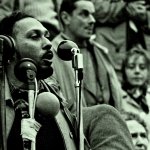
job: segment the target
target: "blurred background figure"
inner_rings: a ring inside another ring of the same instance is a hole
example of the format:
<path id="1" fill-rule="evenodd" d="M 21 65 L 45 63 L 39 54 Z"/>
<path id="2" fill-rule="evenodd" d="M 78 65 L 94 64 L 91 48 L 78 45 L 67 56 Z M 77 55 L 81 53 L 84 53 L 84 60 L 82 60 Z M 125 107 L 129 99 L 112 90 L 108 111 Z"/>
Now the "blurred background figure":
<path id="1" fill-rule="evenodd" d="M 150 128 L 150 96 L 149 77 L 149 68 L 150 62 L 149 57 L 144 49 L 139 46 L 133 48 L 128 52 L 126 57 L 124 61 L 123 62 L 122 68 L 123 76 L 124 81 L 123 79 L 122 87 L 125 93 L 124 94 L 122 102 L 122 110 L 126 112 L 131 112 L 138 115 L 141 119 L 142 117 L 146 123 L 148 127 L 149 130 Z"/>
<path id="2" fill-rule="evenodd" d="M 135 146 L 135 150 L 148 150 L 150 149 L 150 145 L 148 137 L 148 132 L 147 127 L 144 121 L 138 117 L 138 116 L 131 113 L 125 113 L 124 116 L 124 118 L 126 122 L 128 128 L 132 138 L 133 144 Z"/>
<path id="3" fill-rule="evenodd" d="M 123 60 L 122 68 L 123 78 L 122 87 L 123 89 L 126 93 L 125 99 L 121 102 L 123 103 L 123 108 L 136 113 L 143 112 L 147 114 L 149 113 L 149 98 L 150 94 L 149 87 L 149 61 L 150 61 L 148 56 L 145 50 L 139 47 L 134 47 L 128 52 L 126 57 L 124 61 Z"/>
<path id="4" fill-rule="evenodd" d="M 115 69 L 119 78 L 120 82 L 122 80 L 121 69 L 122 60 L 123 60 L 126 54 L 126 52 L 138 43 L 140 43 L 144 49 L 150 50 L 150 42 L 149 29 L 150 25 L 149 20 L 150 13 L 149 8 L 148 10 L 149 5 L 148 1 L 142 0 L 92 0 L 95 6 L 96 11 L 95 13 L 96 25 L 95 27 L 96 41 L 109 49 L 109 53 L 111 56 L 115 65 Z"/>

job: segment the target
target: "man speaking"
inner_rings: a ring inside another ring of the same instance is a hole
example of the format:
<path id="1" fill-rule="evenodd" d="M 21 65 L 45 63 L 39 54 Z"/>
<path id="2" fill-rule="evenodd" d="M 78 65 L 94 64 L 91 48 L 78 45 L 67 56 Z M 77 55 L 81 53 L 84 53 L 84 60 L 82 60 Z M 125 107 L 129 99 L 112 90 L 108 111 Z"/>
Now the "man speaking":
<path id="1" fill-rule="evenodd" d="M 6 109 L 6 117 L 1 114 L 1 118 L 6 119 L 6 128 L 2 125 L 0 131 L 6 130 L 6 139 L 4 138 L 1 148 L 9 150 L 11 149 L 20 150 L 24 149 L 41 150 L 58 149 L 76 150 L 78 141 L 76 132 L 76 121 L 72 114 L 68 110 L 66 106 L 66 101 L 60 95 L 56 84 L 51 86 L 42 80 L 52 75 L 53 70 L 51 66 L 52 62 L 51 42 L 48 40 L 50 35 L 48 31 L 39 21 L 32 17 L 21 13 L 22 12 L 14 12 L 13 14 L 3 19 L 0 25 L 0 29 L 1 39 L 3 39 L 5 44 L 2 46 L 3 50 L 3 60 L 5 75 L 5 84 L 4 88 L 5 96 L 4 101 L 6 104 L 5 111 Z M 93 106 L 88 108 L 84 108 L 83 113 L 83 128 L 86 138 L 84 146 L 84 149 L 103 150 L 132 150 L 133 148 L 130 135 L 126 125 L 118 113 L 113 107 L 105 105 Z"/>

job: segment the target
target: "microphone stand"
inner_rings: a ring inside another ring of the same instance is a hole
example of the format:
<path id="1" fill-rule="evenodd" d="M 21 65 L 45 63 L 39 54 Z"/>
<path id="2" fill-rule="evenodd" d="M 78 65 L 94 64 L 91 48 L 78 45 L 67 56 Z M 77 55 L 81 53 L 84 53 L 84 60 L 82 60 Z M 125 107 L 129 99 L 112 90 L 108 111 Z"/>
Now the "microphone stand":
<path id="1" fill-rule="evenodd" d="M 73 50 L 71 50 L 74 55 L 73 54 L 72 65 L 73 66 L 75 73 L 75 81 L 76 97 L 76 103 L 77 101 L 76 107 L 77 113 L 76 111 L 77 121 L 77 131 L 78 129 L 77 133 L 78 143 L 79 141 L 78 146 L 78 150 L 84 150 L 84 139 L 83 126 L 83 122 L 82 105 L 82 89 L 81 91 L 82 87 L 83 73 L 83 56 L 80 52 L 79 54 L 79 49 L 73 48 L 71 49 Z"/>
<path id="2" fill-rule="evenodd" d="M 41 125 L 34 119 L 35 111 L 35 106 L 37 98 L 38 88 L 37 84 L 36 75 L 37 69 L 36 64 L 33 59 L 27 58 L 23 58 L 23 59 L 19 61 L 16 65 L 14 69 L 14 72 L 17 78 L 21 81 L 27 83 L 28 93 L 28 100 L 29 106 L 27 111 L 28 117 L 26 115 L 25 118 L 22 114 L 21 127 L 21 132 L 23 143 L 23 149 L 26 150 L 35 150 L 36 144 L 36 139 L 37 131 L 40 129 Z M 21 71 L 21 75 L 20 73 Z"/>
<path id="3" fill-rule="evenodd" d="M 2 39 L 0 39 L 0 83 L 1 87 L 0 92 L 0 150 L 7 150 L 6 137 L 6 110 L 5 95 L 5 75 L 4 71 L 3 58 L 3 44 L 4 40 Z"/>
<path id="4" fill-rule="evenodd" d="M 35 76 L 36 78 L 36 73 L 32 70 L 28 69 L 30 70 L 27 70 L 27 74 L 28 90 L 28 95 L 29 111 L 29 115 L 31 119 L 34 119 L 35 109 L 35 104 L 36 100 L 35 91 L 37 94 L 37 82 Z M 34 141 L 28 140 L 30 139 L 23 138 L 24 146 L 27 144 L 29 150 L 32 149 L 30 150 L 35 150 L 36 148 L 36 142 Z M 27 147 L 24 147 L 25 149 L 26 150 L 26 148 Z"/>

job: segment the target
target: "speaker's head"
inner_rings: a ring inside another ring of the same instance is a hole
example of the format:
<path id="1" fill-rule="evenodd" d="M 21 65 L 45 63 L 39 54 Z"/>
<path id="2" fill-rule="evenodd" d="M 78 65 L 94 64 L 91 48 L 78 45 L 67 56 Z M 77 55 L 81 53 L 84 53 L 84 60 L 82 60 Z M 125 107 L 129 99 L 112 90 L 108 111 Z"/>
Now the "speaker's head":
<path id="1" fill-rule="evenodd" d="M 1 35 L 0 36 L 0 40 L 3 42 L 0 42 L 0 44 L 3 44 L 1 45 L 0 46 L 1 49 L 0 50 L 3 55 L 3 62 L 6 63 L 10 60 L 11 60 L 11 59 L 13 56 L 15 52 L 15 43 L 13 38 L 9 36 Z"/>

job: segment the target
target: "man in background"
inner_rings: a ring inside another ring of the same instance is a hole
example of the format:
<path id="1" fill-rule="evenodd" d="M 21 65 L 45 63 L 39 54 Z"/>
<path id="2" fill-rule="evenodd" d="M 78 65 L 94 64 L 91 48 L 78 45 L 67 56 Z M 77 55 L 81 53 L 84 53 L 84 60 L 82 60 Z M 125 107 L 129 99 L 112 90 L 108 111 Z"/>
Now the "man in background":
<path id="1" fill-rule="evenodd" d="M 134 143 L 135 150 L 149 150 L 150 146 L 148 134 L 149 134 L 147 128 L 146 123 L 145 125 L 144 120 L 140 119 L 136 114 L 128 113 L 126 113 L 125 118 L 126 123 L 130 133 L 132 137 L 133 145 Z"/>
<path id="2" fill-rule="evenodd" d="M 60 85 L 63 94 L 68 100 L 69 105 L 68 106 L 70 110 L 74 110 L 74 100 L 76 99 L 76 95 L 74 87 L 75 77 L 74 70 L 72 67 L 72 61 L 65 61 L 60 58 L 57 53 L 57 49 L 59 44 L 64 40 L 71 40 L 77 44 L 83 56 L 83 80 L 82 93 L 83 97 L 82 102 L 83 100 L 83 106 L 91 106 L 99 104 L 109 104 L 113 106 L 118 109 L 120 108 L 121 92 L 120 84 L 118 80 L 109 56 L 107 49 L 94 41 L 95 40 L 90 40 L 93 33 L 95 20 L 93 15 L 95 10 L 93 3 L 89 0 L 64 0 L 61 5 L 59 11 L 60 23 L 62 27 L 61 33 L 57 36 L 56 36 L 52 42 L 52 48 L 54 52 L 54 61 L 53 65 L 54 69 L 54 76 Z"/>

